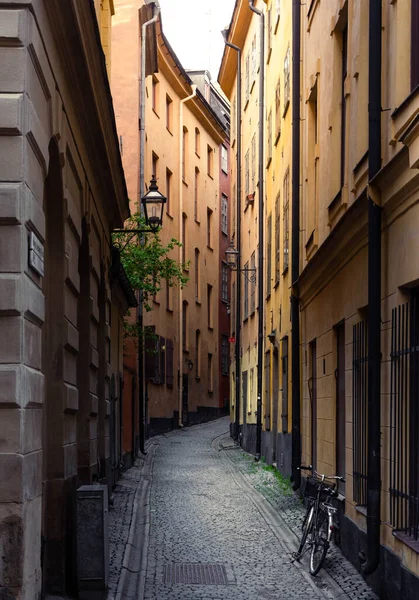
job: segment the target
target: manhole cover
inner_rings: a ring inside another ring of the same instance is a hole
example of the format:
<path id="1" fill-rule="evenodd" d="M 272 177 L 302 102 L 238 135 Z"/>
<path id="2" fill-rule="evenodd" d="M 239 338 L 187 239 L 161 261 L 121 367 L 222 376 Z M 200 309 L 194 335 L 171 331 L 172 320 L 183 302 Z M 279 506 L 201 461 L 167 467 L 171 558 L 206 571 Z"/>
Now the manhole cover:
<path id="1" fill-rule="evenodd" d="M 164 584 L 186 584 L 209 585 L 228 585 L 227 575 L 226 570 L 224 565 L 216 564 L 188 563 L 176 564 L 168 565 L 164 566 L 163 579 Z"/>

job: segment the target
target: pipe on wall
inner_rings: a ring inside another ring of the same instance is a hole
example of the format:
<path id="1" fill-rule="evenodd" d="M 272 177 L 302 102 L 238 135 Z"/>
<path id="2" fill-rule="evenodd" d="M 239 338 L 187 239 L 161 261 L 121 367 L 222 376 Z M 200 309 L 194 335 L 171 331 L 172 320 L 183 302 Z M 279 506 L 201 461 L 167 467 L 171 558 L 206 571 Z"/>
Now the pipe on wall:
<path id="1" fill-rule="evenodd" d="M 376 570 L 380 561 L 380 491 L 381 487 L 380 436 L 381 412 L 380 408 L 381 392 L 380 386 L 381 362 L 381 208 L 368 193 L 368 200 L 368 454 L 367 477 L 367 557 L 361 568 L 365 576 Z M 370 0 L 369 7 L 369 169 L 368 177 L 370 182 L 381 168 L 381 94 L 382 50 L 382 0 Z"/>
<path id="2" fill-rule="evenodd" d="M 179 206 L 179 240 L 183 241 L 183 185 L 182 172 L 183 140 L 183 108 L 185 103 L 191 100 L 196 96 L 197 87 L 194 83 L 192 86 L 192 93 L 188 96 L 180 101 L 179 118 Z M 179 286 L 179 354 L 178 381 L 179 385 L 178 406 L 179 413 L 178 424 L 181 429 L 183 426 L 183 400 L 182 396 L 183 392 L 183 293 L 182 286 Z M 179 263 L 183 263 L 182 256 L 183 248 L 179 246 Z"/>
<path id="3" fill-rule="evenodd" d="M 154 3 L 154 13 L 153 18 L 143 24 L 141 28 L 141 59 L 140 82 L 140 146 L 139 151 L 140 155 L 139 178 L 139 197 L 137 200 L 139 209 L 143 215 L 143 209 L 141 201 L 145 190 L 145 118 L 146 96 L 145 82 L 146 78 L 146 35 L 148 26 L 156 22 L 160 13 L 160 3 L 156 0 Z M 142 454 L 146 454 L 145 449 L 145 438 L 144 405 L 145 397 L 144 386 L 145 382 L 144 373 L 144 338 L 142 334 L 144 325 L 143 320 L 143 300 L 142 291 L 138 289 L 138 297 L 137 320 L 139 332 L 138 339 L 138 390 L 139 412 L 139 449 Z"/>
<path id="4" fill-rule="evenodd" d="M 258 214 L 258 238 L 259 242 L 258 261 L 258 341 L 257 364 L 257 416 L 256 439 L 256 459 L 259 460 L 261 456 L 262 412 L 263 361 L 264 349 L 264 266 L 263 262 L 264 248 L 264 162 L 263 158 L 264 154 L 264 104 L 265 55 L 264 48 L 265 22 L 264 12 L 254 6 L 254 0 L 249 0 L 249 6 L 252 11 L 260 17 L 260 61 L 259 84 L 259 191 Z"/>
<path id="5" fill-rule="evenodd" d="M 291 440 L 292 446 L 292 478 L 294 490 L 299 489 L 301 482 L 301 474 L 299 470 L 301 463 L 300 399 L 300 330 L 299 299 L 297 293 L 297 283 L 299 276 L 300 222 L 300 57 L 301 17 L 300 0 L 293 0 L 292 11 L 292 186 L 291 265 L 292 292 L 291 297 L 291 354 L 292 428 Z"/>
<path id="6" fill-rule="evenodd" d="M 235 440 L 240 440 L 240 402 L 241 380 L 241 359 L 240 355 L 241 341 L 241 237 L 241 48 L 225 40 L 225 44 L 237 52 L 237 87 L 236 122 L 237 148 L 236 146 L 236 169 L 237 173 L 236 178 L 237 183 L 236 214 L 236 245 L 238 252 L 237 258 L 236 285 L 236 304 L 235 327 L 235 424 L 233 436 Z"/>

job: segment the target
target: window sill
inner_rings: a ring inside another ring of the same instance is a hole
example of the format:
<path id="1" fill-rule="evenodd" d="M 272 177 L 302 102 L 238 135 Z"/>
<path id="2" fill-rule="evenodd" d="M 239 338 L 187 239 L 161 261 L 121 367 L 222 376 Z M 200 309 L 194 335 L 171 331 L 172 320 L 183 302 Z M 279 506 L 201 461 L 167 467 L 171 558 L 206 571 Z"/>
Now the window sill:
<path id="1" fill-rule="evenodd" d="M 245 103 L 243 110 L 243 111 L 247 111 L 246 110 L 249 104 L 249 98 L 246 98 Z"/>
<path id="2" fill-rule="evenodd" d="M 169 133 L 172 137 L 174 136 L 173 132 L 166 126 L 166 128 Z"/>
<path id="3" fill-rule="evenodd" d="M 211 332 L 215 331 L 214 330 L 213 326 L 208 326 L 208 330 Z"/>
<path id="4" fill-rule="evenodd" d="M 367 517 L 367 507 L 362 505 L 355 505 L 355 510 L 359 513 L 366 517 Z"/>
<path id="5" fill-rule="evenodd" d="M 276 134 L 275 141 L 274 140 L 274 145 L 275 147 L 278 143 L 280 139 L 281 135 L 281 130 L 279 130 Z"/>
<path id="6" fill-rule="evenodd" d="M 213 181 L 213 175 L 212 174 L 208 172 L 207 174 L 209 178 L 210 177 Z"/>
<path id="7" fill-rule="evenodd" d="M 286 114 L 287 114 L 290 103 L 290 99 L 289 101 L 288 99 L 285 105 L 283 114 L 283 118 L 285 118 Z"/>
<path id="8" fill-rule="evenodd" d="M 200 154 L 196 151 L 195 150 L 195 155 L 199 158 L 200 158 Z"/>
<path id="9" fill-rule="evenodd" d="M 282 276 L 285 276 L 287 274 L 289 267 L 287 266 L 285 267 L 284 268 L 282 272 Z"/>
<path id="10" fill-rule="evenodd" d="M 166 211 L 166 216 L 172 220 L 174 219 L 173 215 L 172 215 L 167 212 Z"/>
<path id="11" fill-rule="evenodd" d="M 214 252 L 213 246 L 212 248 L 210 245 L 207 245 L 207 249 L 211 251 L 212 252 Z"/>
<path id="12" fill-rule="evenodd" d="M 184 177 L 182 177 L 182 183 L 187 187 L 188 187 L 188 183 L 186 181 Z"/>
<path id="13" fill-rule="evenodd" d="M 274 285 L 274 289 L 277 289 L 278 288 L 280 283 L 279 279 L 275 281 Z"/>
<path id="14" fill-rule="evenodd" d="M 166 306 L 166 311 L 170 313 L 171 314 L 173 314 L 173 309 L 171 308 L 167 308 Z"/>
<path id="15" fill-rule="evenodd" d="M 195 301 L 196 305 L 201 306 L 202 303 L 201 302 L 199 299 L 195 298 Z"/>
<path id="16" fill-rule="evenodd" d="M 228 236 L 228 232 L 223 230 L 222 231 L 222 235 L 227 236 Z"/>
<path id="17" fill-rule="evenodd" d="M 267 158 L 266 165 L 266 169 L 268 169 L 272 161 L 272 156 L 270 156 Z"/>
<path id="18" fill-rule="evenodd" d="M 419 540 L 415 540 L 410 536 L 407 534 L 403 532 L 397 531 L 393 531 L 393 536 L 402 542 L 415 552 L 419 554 Z"/>
<path id="19" fill-rule="evenodd" d="M 194 222 L 198 225 L 200 225 L 200 221 L 196 218 L 194 218 Z"/>
<path id="20" fill-rule="evenodd" d="M 160 117 L 158 113 L 156 112 L 155 108 L 152 108 L 153 113 L 160 119 Z"/>

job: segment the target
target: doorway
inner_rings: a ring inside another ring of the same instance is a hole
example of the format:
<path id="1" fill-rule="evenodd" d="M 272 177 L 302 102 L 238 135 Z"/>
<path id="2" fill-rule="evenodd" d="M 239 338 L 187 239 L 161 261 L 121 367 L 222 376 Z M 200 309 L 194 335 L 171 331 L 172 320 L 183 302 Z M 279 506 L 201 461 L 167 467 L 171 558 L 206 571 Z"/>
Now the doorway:
<path id="1" fill-rule="evenodd" d="M 182 425 L 187 427 L 188 423 L 188 374 L 183 374 L 182 383 Z"/>
<path id="2" fill-rule="evenodd" d="M 345 477 L 346 465 L 346 459 L 345 455 L 346 449 L 346 421 L 345 378 L 345 325 L 342 323 L 335 328 L 336 336 L 337 353 L 335 374 L 336 384 L 336 473 L 341 476 Z M 345 495 L 345 482 L 339 482 L 338 486 L 341 493 Z"/>

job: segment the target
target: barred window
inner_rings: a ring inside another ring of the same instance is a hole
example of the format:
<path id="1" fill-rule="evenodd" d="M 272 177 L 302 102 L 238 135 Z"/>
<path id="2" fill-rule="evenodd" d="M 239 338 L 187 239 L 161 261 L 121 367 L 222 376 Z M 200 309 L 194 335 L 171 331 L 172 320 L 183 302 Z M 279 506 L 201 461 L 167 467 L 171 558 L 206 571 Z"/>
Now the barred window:
<path id="1" fill-rule="evenodd" d="M 278 193 L 275 203 L 275 283 L 278 283 L 280 279 L 280 194 Z"/>
<path id="2" fill-rule="evenodd" d="M 228 232 L 228 199 L 226 195 L 222 193 L 221 206 L 221 225 L 222 233 L 226 234 L 227 236 Z"/>
<path id="3" fill-rule="evenodd" d="M 290 103 L 290 47 L 288 46 L 284 61 L 284 115 L 286 114 L 288 107 Z"/>
<path id="4" fill-rule="evenodd" d="M 228 302 L 228 268 L 227 264 L 223 262 L 222 265 L 222 284 L 221 295 L 222 301 Z"/>
<path id="5" fill-rule="evenodd" d="M 243 319 L 247 319 L 249 315 L 249 281 L 247 277 L 244 277 L 244 304 Z M 247 261 L 244 267 L 245 271 L 249 268 L 249 264 Z"/>
<path id="6" fill-rule="evenodd" d="M 229 344 L 228 337 L 224 335 L 222 335 L 221 342 L 221 369 L 222 375 L 228 375 L 229 361 Z"/>
<path id="7" fill-rule="evenodd" d="M 284 177 L 283 194 L 283 208 L 284 230 L 283 234 L 284 238 L 283 245 L 283 265 L 284 271 L 288 268 L 289 264 L 289 187 L 290 173 L 288 167 Z"/>
<path id="8" fill-rule="evenodd" d="M 251 256 L 251 267 L 250 267 L 252 270 L 250 275 L 251 281 L 251 299 L 250 314 L 254 314 L 256 307 L 256 278 L 254 277 L 256 264 L 256 259 L 255 252 L 253 252 Z"/>
<path id="9" fill-rule="evenodd" d="M 267 273 L 266 277 L 267 279 L 266 283 L 267 289 L 267 295 L 269 296 L 271 292 L 272 262 L 272 215 L 270 214 L 267 220 Z"/>

